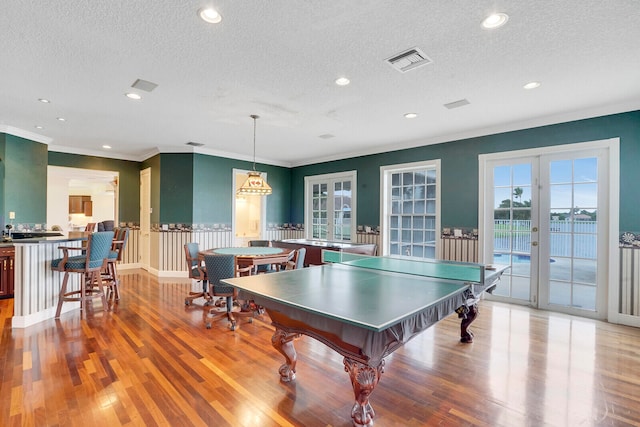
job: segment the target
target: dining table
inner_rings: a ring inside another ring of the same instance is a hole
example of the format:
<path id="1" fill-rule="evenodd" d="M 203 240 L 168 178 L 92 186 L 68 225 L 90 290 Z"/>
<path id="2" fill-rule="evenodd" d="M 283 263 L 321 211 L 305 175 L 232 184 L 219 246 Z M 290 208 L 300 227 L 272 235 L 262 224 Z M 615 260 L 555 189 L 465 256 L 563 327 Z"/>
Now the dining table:
<path id="1" fill-rule="evenodd" d="M 251 267 L 254 273 L 257 271 L 258 266 L 263 265 L 274 265 L 276 271 L 279 270 L 281 265 L 286 264 L 291 257 L 292 249 L 273 247 L 231 247 L 213 248 L 198 252 L 203 259 L 206 254 L 230 255 L 234 255 L 239 268 Z"/>

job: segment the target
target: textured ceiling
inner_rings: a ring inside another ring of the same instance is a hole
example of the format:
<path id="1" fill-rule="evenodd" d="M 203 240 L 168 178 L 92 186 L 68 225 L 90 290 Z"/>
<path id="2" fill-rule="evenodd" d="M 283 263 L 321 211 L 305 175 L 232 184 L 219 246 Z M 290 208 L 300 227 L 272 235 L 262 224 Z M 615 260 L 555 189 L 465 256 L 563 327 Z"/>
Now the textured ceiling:
<path id="1" fill-rule="evenodd" d="M 48 143 L 52 150 L 139 160 L 159 152 L 194 151 L 251 160 L 253 150 L 253 123 L 249 115 L 258 113 L 256 149 L 257 160 L 278 165 L 292 166 L 606 114 L 640 109 L 640 17 L 638 0 L 496 1 L 355 0 L 340 2 L 331 1 L 145 0 L 80 1 L 3 0 L 0 15 L 0 131 Z M 384 59 L 413 47 L 421 49 L 434 63 L 401 74 Z M 152 92 L 137 91 L 144 99 L 134 102 L 123 95 L 138 78 L 159 84 Z M 489 32 L 479 25 L 484 17 L 495 11 L 509 14 L 506 26 Z M 205 4 L 215 5 L 224 18 L 219 25 L 202 22 L 196 12 Z M 445 109 L 444 104 L 467 98 L 469 105 L 454 109 Z M 541 88 L 527 91 L 521 87 L 533 79 L 542 82 Z M 346 75 L 352 84 L 339 88 L 333 80 Z M 411 111 L 419 115 L 410 121 L 402 116 Z M 195 149 L 184 144 L 190 141 L 205 144 Z M 38 103 L 38 97 L 52 100 L 50 104 Z M 109 152 L 101 148 L 104 143 L 113 146 Z"/>

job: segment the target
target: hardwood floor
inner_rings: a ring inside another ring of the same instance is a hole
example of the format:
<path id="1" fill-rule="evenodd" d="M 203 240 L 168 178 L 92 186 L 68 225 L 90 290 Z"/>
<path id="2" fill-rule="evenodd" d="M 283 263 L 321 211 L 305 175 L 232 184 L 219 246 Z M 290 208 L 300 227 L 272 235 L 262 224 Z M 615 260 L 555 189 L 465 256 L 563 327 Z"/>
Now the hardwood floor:
<path id="1" fill-rule="evenodd" d="M 348 375 L 344 372 L 341 356 L 307 336 L 295 342 L 298 353 L 297 378 L 293 384 L 280 384 L 277 370 L 284 360 L 269 344 L 273 329 L 267 321 L 241 322 L 238 330 L 231 332 L 222 320 L 208 330 L 203 326 L 201 306 L 184 307 L 184 297 L 192 286 L 186 281 L 159 281 L 144 271 L 121 271 L 121 301 L 109 312 L 103 312 L 98 301 L 82 319 L 78 311 L 63 315 L 59 321 L 46 321 L 26 329 L 11 329 L 12 300 L 0 300 L 0 320 L 3 326 L 0 347 L 0 426 L 349 426 L 353 395 Z M 376 426 L 640 426 L 640 329 L 484 301 L 474 326 L 475 343 L 458 343 L 459 323 L 455 316 L 444 319 L 387 358 L 385 372 L 371 397 Z"/>

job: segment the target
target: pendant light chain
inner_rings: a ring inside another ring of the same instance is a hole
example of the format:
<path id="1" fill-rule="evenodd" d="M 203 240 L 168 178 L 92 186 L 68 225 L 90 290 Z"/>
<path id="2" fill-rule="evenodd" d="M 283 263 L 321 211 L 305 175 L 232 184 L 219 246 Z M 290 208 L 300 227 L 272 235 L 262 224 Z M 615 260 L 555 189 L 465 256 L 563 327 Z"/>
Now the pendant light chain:
<path id="1" fill-rule="evenodd" d="M 260 117 L 257 115 L 251 115 L 250 117 L 252 118 L 254 122 L 253 137 L 253 171 L 256 171 L 256 120 Z"/>

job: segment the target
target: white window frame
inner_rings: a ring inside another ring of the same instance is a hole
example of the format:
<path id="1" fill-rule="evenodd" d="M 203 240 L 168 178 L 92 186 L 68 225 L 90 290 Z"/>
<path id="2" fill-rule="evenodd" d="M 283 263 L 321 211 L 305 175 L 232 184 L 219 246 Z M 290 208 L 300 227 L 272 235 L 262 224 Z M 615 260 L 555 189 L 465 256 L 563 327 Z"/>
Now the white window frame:
<path id="1" fill-rule="evenodd" d="M 304 181 L 305 195 L 304 200 L 305 212 L 304 216 L 305 220 L 305 238 L 312 239 L 313 224 L 312 211 L 312 186 L 315 184 L 327 184 L 329 191 L 327 203 L 327 212 L 334 213 L 333 201 L 334 203 L 333 192 L 333 186 L 335 182 L 347 181 L 351 181 L 351 219 L 350 242 L 356 243 L 357 199 L 357 170 L 309 176 L 304 176 Z M 333 218 L 328 218 L 327 233 L 328 239 L 320 239 L 331 241 L 334 237 L 333 222 Z"/>
<path id="2" fill-rule="evenodd" d="M 383 256 L 389 256 L 390 240 L 390 235 L 389 212 L 391 212 L 391 184 L 390 180 L 393 173 L 406 172 L 429 168 L 435 168 L 436 174 L 436 210 L 435 214 L 436 218 L 435 229 L 435 259 L 439 257 L 441 242 L 441 159 L 434 159 L 424 161 L 382 166 L 380 168 L 380 217 L 381 227 L 380 231 L 381 243 L 381 247 L 379 250 Z"/>

